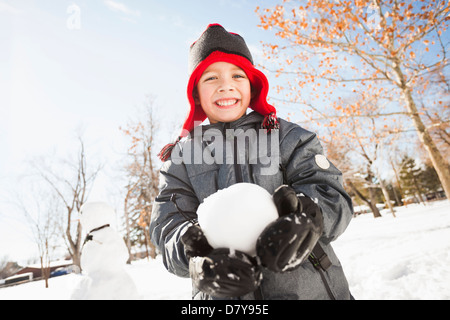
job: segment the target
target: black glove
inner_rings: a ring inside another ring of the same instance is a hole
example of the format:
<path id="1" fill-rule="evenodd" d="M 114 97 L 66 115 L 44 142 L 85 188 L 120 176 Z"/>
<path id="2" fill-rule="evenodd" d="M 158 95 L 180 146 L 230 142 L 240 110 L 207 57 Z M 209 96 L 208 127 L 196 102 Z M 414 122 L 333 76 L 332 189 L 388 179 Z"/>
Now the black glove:
<path id="1" fill-rule="evenodd" d="M 265 228 L 257 240 L 257 244 L 256 251 L 262 265 L 272 271 L 277 272 L 282 272 L 294 270 L 309 256 L 321 235 L 323 231 L 323 217 L 320 209 L 309 197 L 297 197 L 295 190 L 288 186 L 284 185 L 276 190 L 273 195 L 273 199 L 278 211 L 280 217 Z"/>
<path id="2" fill-rule="evenodd" d="M 189 268 L 190 276 L 195 286 L 201 291 L 209 295 L 220 298 L 238 297 L 254 291 L 257 289 L 262 279 L 262 273 L 256 261 L 256 259 L 240 251 L 231 251 L 225 248 L 213 249 L 209 244 L 200 227 L 195 225 L 188 228 L 188 230 L 182 235 L 181 240 L 185 247 L 185 251 L 189 261 Z"/>

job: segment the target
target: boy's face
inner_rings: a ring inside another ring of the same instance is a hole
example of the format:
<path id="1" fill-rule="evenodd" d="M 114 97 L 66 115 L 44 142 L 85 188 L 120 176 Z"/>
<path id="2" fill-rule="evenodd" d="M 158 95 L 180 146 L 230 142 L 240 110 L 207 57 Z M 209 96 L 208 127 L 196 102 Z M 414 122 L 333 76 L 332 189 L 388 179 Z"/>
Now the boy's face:
<path id="1" fill-rule="evenodd" d="M 201 106 L 211 123 L 235 121 L 244 115 L 251 101 L 251 87 L 250 82 L 245 72 L 240 68 L 233 64 L 225 62 L 217 62 L 210 65 L 203 73 L 197 85 L 197 91 L 194 95 L 194 99 L 196 104 Z"/>

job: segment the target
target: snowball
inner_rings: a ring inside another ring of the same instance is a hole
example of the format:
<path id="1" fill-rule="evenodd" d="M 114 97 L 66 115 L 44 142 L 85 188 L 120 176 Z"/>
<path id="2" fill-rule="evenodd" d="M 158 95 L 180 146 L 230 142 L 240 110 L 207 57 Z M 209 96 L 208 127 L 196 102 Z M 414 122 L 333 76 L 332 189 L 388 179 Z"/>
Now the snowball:
<path id="1" fill-rule="evenodd" d="M 270 193 L 263 188 L 255 184 L 247 183 L 237 183 L 225 189 L 220 190 L 208 197 L 204 201 L 199 207 L 197 211 L 199 224 L 203 231 L 208 241 L 213 248 L 227 248 L 244 252 L 252 256 L 256 256 L 256 242 L 259 236 L 266 226 L 278 218 L 278 213 Z"/>

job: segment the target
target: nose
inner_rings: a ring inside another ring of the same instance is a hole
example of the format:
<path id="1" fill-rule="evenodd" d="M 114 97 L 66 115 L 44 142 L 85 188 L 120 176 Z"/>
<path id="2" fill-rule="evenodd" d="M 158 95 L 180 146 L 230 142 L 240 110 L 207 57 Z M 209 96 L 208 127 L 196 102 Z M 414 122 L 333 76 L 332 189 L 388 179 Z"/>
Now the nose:
<path id="1" fill-rule="evenodd" d="M 235 90 L 231 80 L 227 79 L 222 79 L 218 88 L 219 93 L 220 92 L 224 92 L 233 91 Z"/>

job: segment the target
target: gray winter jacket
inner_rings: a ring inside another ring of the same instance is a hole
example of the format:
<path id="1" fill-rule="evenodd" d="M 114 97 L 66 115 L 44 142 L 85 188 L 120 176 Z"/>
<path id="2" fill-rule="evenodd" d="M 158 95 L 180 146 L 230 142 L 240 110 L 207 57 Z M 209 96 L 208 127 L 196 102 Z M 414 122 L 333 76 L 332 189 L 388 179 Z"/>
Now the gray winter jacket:
<path id="1" fill-rule="evenodd" d="M 320 274 L 308 260 L 295 270 L 284 273 L 276 273 L 263 269 L 263 279 L 261 285 L 262 299 L 330 299 L 326 286 L 330 289 L 335 299 L 351 299 L 349 287 L 341 265 L 330 244 L 342 234 L 350 222 L 353 212 L 351 200 L 343 188 L 341 172 L 323 156 L 323 150 L 315 134 L 308 131 L 295 124 L 280 119 L 280 129 L 267 134 L 259 130 L 263 118 L 259 113 L 253 112 L 231 123 L 220 123 L 197 127 L 193 135 L 177 144 L 169 160 L 164 163 L 160 172 L 160 193 L 154 203 L 150 226 L 151 238 L 162 255 L 164 264 L 170 273 L 183 277 L 189 277 L 188 263 L 180 237 L 190 225 L 185 216 L 195 220 L 197 207 L 205 198 L 219 190 L 239 182 L 246 182 L 258 184 L 272 194 L 276 188 L 283 184 L 288 184 L 297 191 L 317 201 L 322 210 L 324 221 L 324 232 L 319 242 L 333 264 L 327 271 Z M 193 287 L 193 299 L 212 299 Z M 242 299 L 254 299 L 254 294 L 248 294 Z"/>

